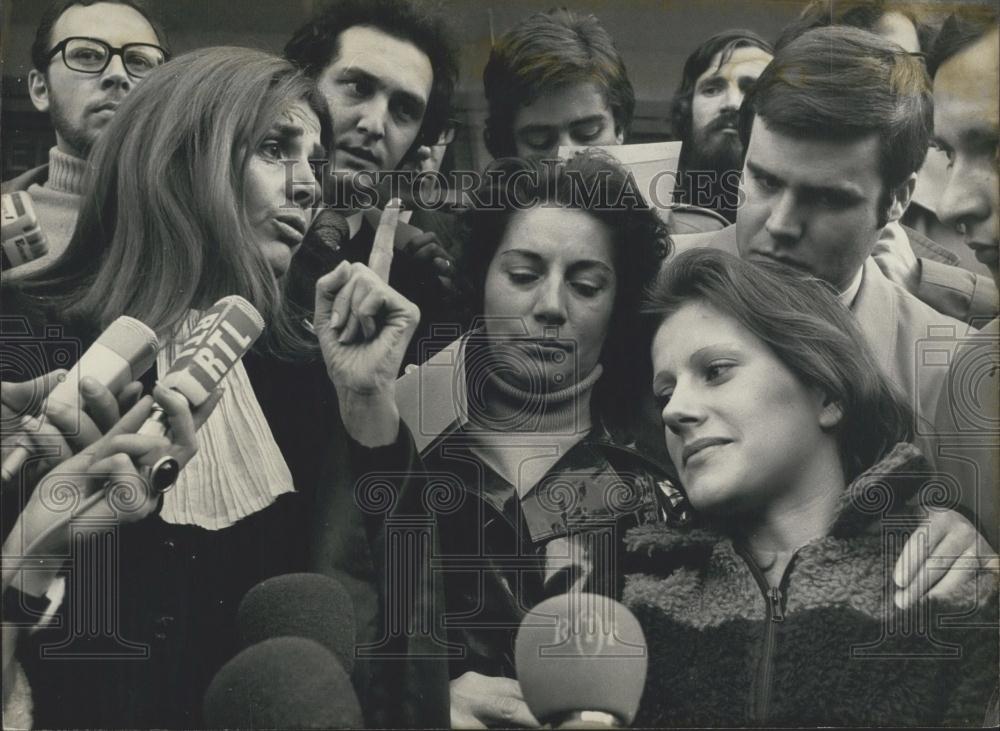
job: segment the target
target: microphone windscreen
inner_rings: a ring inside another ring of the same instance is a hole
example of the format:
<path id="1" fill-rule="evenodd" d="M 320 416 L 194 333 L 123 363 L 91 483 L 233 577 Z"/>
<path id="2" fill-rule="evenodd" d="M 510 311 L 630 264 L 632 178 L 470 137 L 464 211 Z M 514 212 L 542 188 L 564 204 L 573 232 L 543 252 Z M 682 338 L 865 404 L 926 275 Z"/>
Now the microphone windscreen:
<path id="1" fill-rule="evenodd" d="M 80 390 L 80 378 L 85 377 L 93 378 L 115 395 L 128 383 L 141 377 L 154 363 L 159 344 L 156 334 L 142 322 L 127 316 L 119 316 L 83 354 L 66 375 L 48 394 L 47 403 L 58 403 L 67 407 L 71 413 L 79 414 L 82 410 Z M 12 480 L 32 452 L 28 447 L 21 445 L 10 451 L 0 467 L 0 476 L 5 481 Z"/>
<path id="2" fill-rule="evenodd" d="M 168 373 L 161 378 L 160 383 L 177 391 L 186 397 L 193 408 L 205 402 L 234 365 L 250 348 L 263 331 L 264 321 L 260 314 L 251 304 L 241 297 L 233 295 L 220 300 L 202 316 L 179 352 Z"/>
<path id="3" fill-rule="evenodd" d="M 348 673 L 353 670 L 355 639 L 355 621 L 351 597 L 341 583 L 327 576 L 311 573 L 296 573 L 272 577 L 254 586 L 243 598 L 238 608 L 237 623 L 242 647 L 246 647 L 274 637 L 291 636 L 306 638 L 317 642 L 334 654 Z"/>
<path id="4" fill-rule="evenodd" d="M 311 236 L 329 250 L 336 251 L 346 242 L 350 239 L 350 229 L 346 218 L 341 214 L 330 209 L 323 209 L 317 214 L 306 236 Z"/>
<path id="5" fill-rule="evenodd" d="M 109 389 L 114 395 L 128 383 L 141 377 L 154 363 L 159 345 L 157 336 L 148 326 L 136 319 L 126 316 L 120 316 L 107 327 L 81 357 L 64 379 L 49 393 L 49 399 L 79 408 L 79 379 L 85 376 L 93 378 Z"/>
<path id="6" fill-rule="evenodd" d="M 293 637 L 283 637 L 267 640 L 243 650 L 221 668 L 213 679 L 204 697 L 203 712 L 205 725 L 212 728 L 249 729 L 306 729 L 363 728 L 363 716 L 349 677 L 330 652 L 312 640 Z"/>
<path id="7" fill-rule="evenodd" d="M 526 615 L 519 628 L 515 644 L 516 670 L 524 699 L 532 713 L 541 721 L 558 723 L 560 719 L 577 712 L 594 711 L 614 715 L 624 726 L 632 722 L 644 689 L 647 666 L 647 647 L 639 622 L 626 607 L 604 595 L 575 592 L 553 597 L 542 602 Z"/>

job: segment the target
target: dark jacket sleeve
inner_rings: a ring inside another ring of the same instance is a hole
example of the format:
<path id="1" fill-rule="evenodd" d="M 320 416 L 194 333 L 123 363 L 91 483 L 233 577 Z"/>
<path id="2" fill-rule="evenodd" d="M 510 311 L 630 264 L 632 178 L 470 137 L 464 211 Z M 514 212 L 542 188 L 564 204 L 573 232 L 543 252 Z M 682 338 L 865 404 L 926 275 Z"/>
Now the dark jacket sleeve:
<path id="1" fill-rule="evenodd" d="M 368 727 L 450 727 L 449 649 L 444 639 L 443 620 L 445 605 L 443 578 L 432 566 L 438 547 L 435 518 L 423 501 L 427 474 L 406 424 L 400 420 L 399 434 L 394 444 L 369 450 L 349 438 L 353 500 L 363 519 L 373 564 L 375 589 L 378 597 L 376 632 L 371 643 L 358 647 L 357 654 L 369 662 L 370 676 L 365 708 Z"/>

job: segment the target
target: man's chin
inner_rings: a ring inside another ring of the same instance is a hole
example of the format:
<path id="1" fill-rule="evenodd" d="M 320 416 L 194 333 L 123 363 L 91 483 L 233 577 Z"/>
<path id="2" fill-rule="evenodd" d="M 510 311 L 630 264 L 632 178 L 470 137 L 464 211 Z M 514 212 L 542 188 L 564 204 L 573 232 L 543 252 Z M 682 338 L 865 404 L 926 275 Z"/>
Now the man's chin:
<path id="1" fill-rule="evenodd" d="M 743 147 L 738 135 L 721 132 L 712 132 L 707 137 L 697 140 L 694 146 L 695 151 L 687 167 L 688 171 L 700 171 L 722 173 L 734 170 L 742 170 L 743 164 Z"/>

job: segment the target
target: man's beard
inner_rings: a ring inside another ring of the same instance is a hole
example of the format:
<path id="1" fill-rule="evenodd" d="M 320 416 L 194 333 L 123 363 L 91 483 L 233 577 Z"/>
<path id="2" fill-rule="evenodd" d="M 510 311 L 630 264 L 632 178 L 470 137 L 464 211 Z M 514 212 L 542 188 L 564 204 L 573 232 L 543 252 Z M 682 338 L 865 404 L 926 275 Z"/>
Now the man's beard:
<path id="1" fill-rule="evenodd" d="M 698 171 L 716 174 L 718 180 L 725 174 L 730 171 L 742 171 L 744 149 L 738 135 L 726 130 L 735 130 L 738 119 L 737 112 L 724 112 L 711 121 L 707 126 L 700 130 L 693 130 L 690 142 L 690 150 L 686 160 L 685 171 L 691 173 Z"/>
<path id="2" fill-rule="evenodd" d="M 84 127 L 79 120 L 73 120 L 64 110 L 56 98 L 52 97 L 50 101 L 49 113 L 54 128 L 72 153 L 81 159 L 86 159 L 89 155 L 91 149 L 99 135 L 99 131 Z"/>
<path id="3" fill-rule="evenodd" d="M 738 182 L 743 163 L 744 148 L 738 136 L 731 131 L 736 128 L 737 116 L 736 112 L 725 112 L 717 117 L 701 130 L 693 130 L 689 139 L 685 140 L 682 151 L 678 189 L 678 200 L 684 203 L 710 209 L 720 213 L 733 222 L 739 199 Z"/>

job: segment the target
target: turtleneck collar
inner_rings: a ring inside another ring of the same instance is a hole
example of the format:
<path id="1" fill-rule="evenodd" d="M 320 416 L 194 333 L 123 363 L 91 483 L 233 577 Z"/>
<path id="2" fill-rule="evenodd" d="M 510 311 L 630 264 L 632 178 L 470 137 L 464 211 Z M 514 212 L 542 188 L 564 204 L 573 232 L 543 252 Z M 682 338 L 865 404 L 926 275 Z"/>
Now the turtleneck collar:
<path id="1" fill-rule="evenodd" d="M 598 363 L 589 374 L 576 383 L 556 391 L 534 391 L 526 390 L 503 379 L 495 371 L 486 375 L 478 389 L 469 384 L 468 393 L 468 412 L 470 421 L 479 427 L 499 432 L 550 434 L 577 434 L 588 431 L 591 426 L 590 402 L 593 388 L 603 373 L 603 367 Z"/>
<path id="2" fill-rule="evenodd" d="M 61 152 L 56 146 L 49 150 L 49 158 L 48 177 L 45 186 L 56 191 L 80 195 L 83 191 L 84 180 L 88 169 L 88 164 L 86 160 Z"/>

